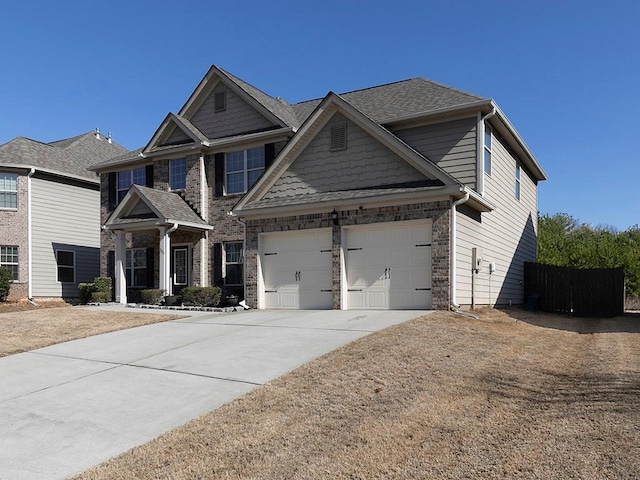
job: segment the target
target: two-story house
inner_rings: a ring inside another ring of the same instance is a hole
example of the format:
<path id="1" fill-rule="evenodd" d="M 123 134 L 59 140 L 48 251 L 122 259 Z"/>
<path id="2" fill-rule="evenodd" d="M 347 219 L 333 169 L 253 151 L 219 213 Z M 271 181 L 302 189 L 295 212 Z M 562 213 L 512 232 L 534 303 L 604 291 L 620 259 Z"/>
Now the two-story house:
<path id="1" fill-rule="evenodd" d="M 62 140 L 45 143 L 22 137 L 16 138 L 0 146 L 0 264 L 13 272 L 13 281 L 9 295 L 9 299 L 30 298 L 78 298 L 77 283 L 92 282 L 99 273 L 100 226 L 98 212 L 100 202 L 98 177 L 87 169 L 89 165 L 128 151 L 97 131 Z"/>
<path id="2" fill-rule="evenodd" d="M 411 79 L 294 104 L 270 96 L 213 65 L 177 114 L 169 113 L 146 146 L 134 153 L 93 166 L 101 176 L 103 236 L 102 241 L 102 273 L 116 276 L 116 301 L 126 302 L 137 288 L 156 287 L 175 293 L 185 285 L 219 285 L 256 308 L 389 308 L 443 309 L 462 304 L 522 304 L 523 262 L 536 260 L 537 186 L 546 174 L 495 101 L 420 78 Z"/>

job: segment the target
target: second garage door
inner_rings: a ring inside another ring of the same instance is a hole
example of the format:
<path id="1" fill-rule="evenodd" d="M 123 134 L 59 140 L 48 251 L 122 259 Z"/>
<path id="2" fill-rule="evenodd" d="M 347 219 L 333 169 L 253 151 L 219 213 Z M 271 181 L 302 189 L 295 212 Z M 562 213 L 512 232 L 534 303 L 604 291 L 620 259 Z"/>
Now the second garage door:
<path id="1" fill-rule="evenodd" d="M 310 231 L 267 234 L 261 235 L 261 267 L 264 287 L 263 296 L 263 307 L 269 309 L 331 309 L 333 304 L 332 287 L 332 241 L 330 229 L 315 229 Z"/>
<path id="2" fill-rule="evenodd" d="M 431 221 L 419 221 L 395 222 L 357 227 L 345 227 L 346 244 L 345 255 L 347 290 L 347 309 L 430 309 L 432 304 L 431 285 L 432 274 L 431 235 Z"/>

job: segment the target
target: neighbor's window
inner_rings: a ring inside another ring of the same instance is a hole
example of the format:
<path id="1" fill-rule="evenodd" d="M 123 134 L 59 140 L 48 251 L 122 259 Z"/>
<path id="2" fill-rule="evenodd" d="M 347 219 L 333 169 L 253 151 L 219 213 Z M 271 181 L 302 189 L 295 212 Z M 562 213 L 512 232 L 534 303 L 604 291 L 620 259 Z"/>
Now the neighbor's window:
<path id="1" fill-rule="evenodd" d="M 142 168 L 126 171 L 118 172 L 117 177 L 117 195 L 118 203 L 120 203 L 126 194 L 132 184 L 146 186 L 146 170 L 143 166 Z"/>
<path id="2" fill-rule="evenodd" d="M 516 163 L 515 176 L 515 196 L 516 200 L 520 201 L 521 180 L 521 167 L 520 162 Z"/>
<path id="3" fill-rule="evenodd" d="M 4 208 L 17 209 L 17 174 L 4 173 L 0 173 L 0 208 Z"/>
<path id="4" fill-rule="evenodd" d="M 57 272 L 57 281 L 60 282 L 71 283 L 75 282 L 75 251 L 56 250 Z"/>
<path id="5" fill-rule="evenodd" d="M 12 279 L 17 282 L 18 278 L 18 246 L 0 246 L 0 266 L 8 268 L 12 273 Z"/>
<path id="6" fill-rule="evenodd" d="M 225 243 L 225 285 L 243 285 L 243 242 L 234 242 L 232 243 Z"/>
<path id="7" fill-rule="evenodd" d="M 127 284 L 128 287 L 143 287 L 147 286 L 147 257 L 145 248 L 136 248 L 126 250 L 126 258 L 125 269 Z"/>
<path id="8" fill-rule="evenodd" d="M 486 174 L 491 175 L 491 168 L 492 146 L 492 127 L 487 123 L 485 123 L 484 146 L 484 171 Z"/>
<path id="9" fill-rule="evenodd" d="M 184 190 L 186 187 L 186 159 L 182 158 L 183 159 L 176 159 L 170 160 L 169 165 L 169 178 L 170 190 Z"/>
<path id="10" fill-rule="evenodd" d="M 225 159 L 226 185 L 226 190 L 227 194 L 245 193 L 255 182 L 260 176 L 265 168 L 264 146 L 252 149 L 227 153 Z"/>

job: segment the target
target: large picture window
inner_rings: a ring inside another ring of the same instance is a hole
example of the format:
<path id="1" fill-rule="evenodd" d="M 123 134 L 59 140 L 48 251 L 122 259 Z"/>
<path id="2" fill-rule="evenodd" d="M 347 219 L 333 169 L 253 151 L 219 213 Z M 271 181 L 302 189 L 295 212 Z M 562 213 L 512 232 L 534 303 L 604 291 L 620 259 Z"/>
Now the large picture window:
<path id="1" fill-rule="evenodd" d="M 170 160 L 169 165 L 169 176 L 170 190 L 182 190 L 186 189 L 186 159 L 182 158 L 183 159 L 176 159 Z"/>
<path id="2" fill-rule="evenodd" d="M 118 203 L 120 203 L 126 194 L 131 185 L 135 184 L 138 185 L 146 185 L 146 168 L 142 168 L 126 171 L 118 172 L 117 189 L 117 195 Z"/>
<path id="3" fill-rule="evenodd" d="M 126 251 L 126 272 L 127 286 L 132 287 L 143 287 L 147 286 L 147 256 L 145 248 L 138 248 L 134 249 L 130 249 Z"/>
<path id="4" fill-rule="evenodd" d="M 75 252 L 62 250 L 56 250 L 57 272 L 57 281 L 65 283 L 75 283 Z"/>
<path id="5" fill-rule="evenodd" d="M 260 176 L 265 168 L 265 163 L 264 146 L 252 149 L 227 153 L 225 160 L 226 184 L 226 190 L 227 194 L 232 194 L 245 193 L 255 182 Z"/>
<path id="6" fill-rule="evenodd" d="M 12 279 L 17 282 L 18 278 L 18 246 L 0 246 L 0 266 L 5 267 L 12 272 Z"/>
<path id="7" fill-rule="evenodd" d="M 225 285 L 243 285 L 243 242 L 234 242 L 224 244 L 225 250 Z"/>
<path id="8" fill-rule="evenodd" d="M 4 173 L 0 173 L 0 208 L 17 209 L 17 174 Z"/>

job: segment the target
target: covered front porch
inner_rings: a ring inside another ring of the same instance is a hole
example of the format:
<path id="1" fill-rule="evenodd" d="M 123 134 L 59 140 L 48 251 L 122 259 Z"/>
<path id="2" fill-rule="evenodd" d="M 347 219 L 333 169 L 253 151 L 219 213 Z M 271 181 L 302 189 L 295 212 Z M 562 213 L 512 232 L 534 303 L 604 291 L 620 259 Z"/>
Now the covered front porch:
<path id="1" fill-rule="evenodd" d="M 158 288 L 164 291 L 166 295 L 172 295 L 184 287 L 193 285 L 206 286 L 208 258 L 207 240 L 208 232 L 214 228 L 205 222 L 182 198 L 178 193 L 164 191 L 133 185 L 118 206 L 103 225 L 104 229 L 115 233 L 115 247 L 113 263 L 113 273 L 115 289 L 115 302 L 123 304 L 128 303 L 127 288 L 138 284 L 136 268 L 137 258 L 143 249 L 134 247 L 146 247 L 145 270 L 147 288 Z"/>

